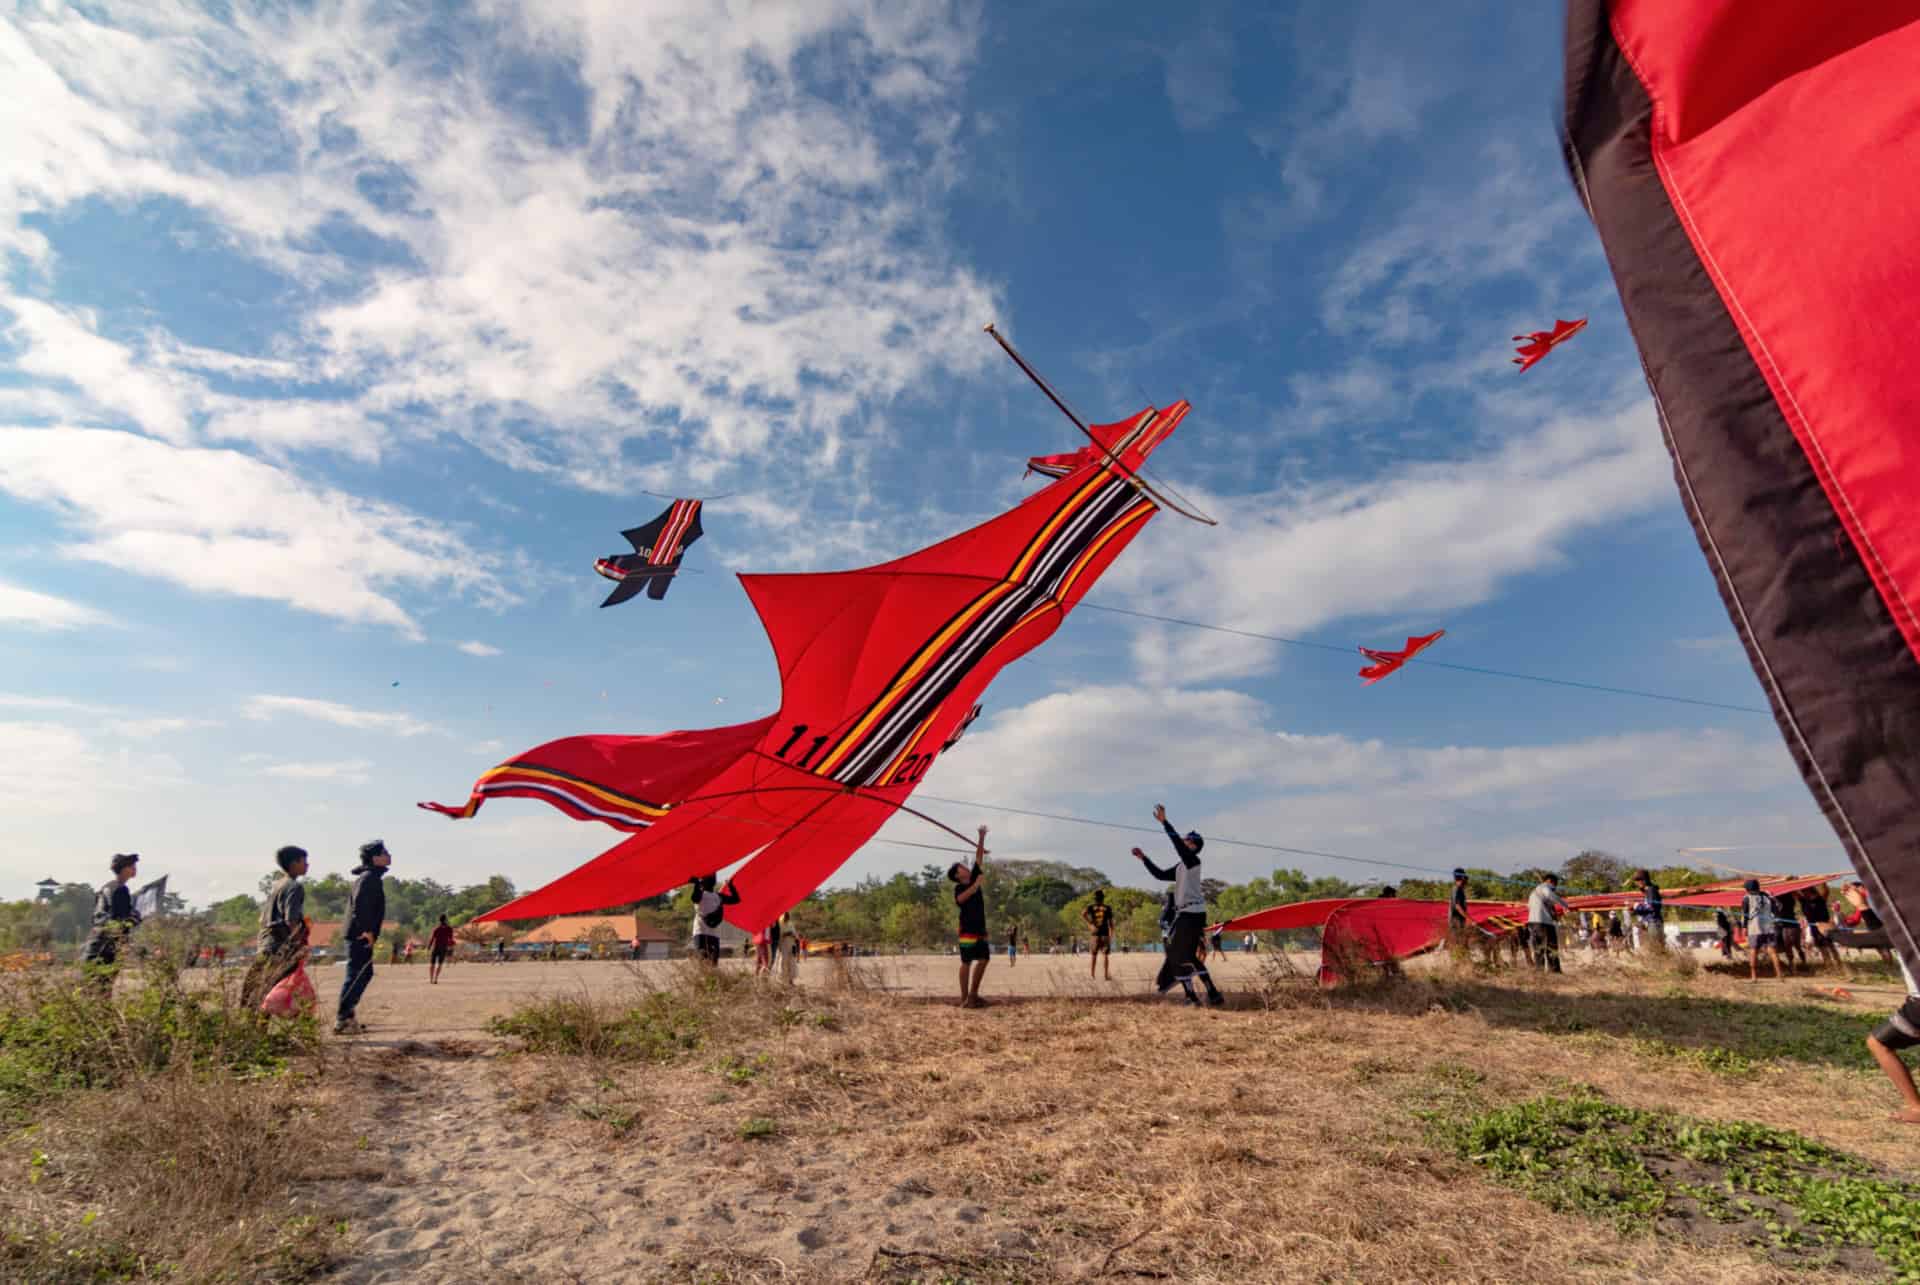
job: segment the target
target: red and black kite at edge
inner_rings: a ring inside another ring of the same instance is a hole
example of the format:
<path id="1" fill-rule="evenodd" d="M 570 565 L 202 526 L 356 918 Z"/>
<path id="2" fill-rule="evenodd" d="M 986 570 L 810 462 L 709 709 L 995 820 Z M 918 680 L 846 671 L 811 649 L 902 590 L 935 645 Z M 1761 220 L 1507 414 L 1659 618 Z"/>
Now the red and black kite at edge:
<path id="1" fill-rule="evenodd" d="M 1563 148 L 1574 183 L 1600 235 L 1656 401 L 1682 499 L 1728 610 L 1806 782 L 1837 832 L 1909 970 L 1920 972 L 1920 427 L 1920 289 L 1920 169 L 1912 155 L 1920 114 L 1920 0 L 1841 5 L 1695 0 L 1571 0 L 1568 20 Z"/>
<path id="2" fill-rule="evenodd" d="M 621 533 L 632 545 L 634 553 L 613 555 L 596 560 L 595 571 L 618 585 L 602 604 L 602 608 L 625 602 L 645 589 L 650 600 L 662 600 L 678 572 L 686 548 L 703 536 L 700 514 L 703 501 L 697 499 L 676 499 L 653 521 Z"/>
<path id="3" fill-rule="evenodd" d="M 1408 661 L 1444 636 L 1445 631 L 1441 630 L 1429 635 L 1409 637 L 1404 648 L 1396 651 L 1378 650 L 1359 646 L 1359 651 L 1373 663 L 1358 670 L 1358 675 L 1366 680 L 1365 685 L 1371 685 L 1399 670 Z"/>
<path id="4" fill-rule="evenodd" d="M 1517 335 L 1512 338 L 1521 344 L 1513 361 L 1523 372 L 1546 357 L 1552 350 L 1568 340 L 1587 326 L 1587 318 L 1581 318 L 1573 321 L 1556 320 L 1552 331 L 1536 331 L 1526 335 Z"/>
<path id="5" fill-rule="evenodd" d="M 490 797 L 538 798 L 577 819 L 601 821 L 632 836 L 567 875 L 482 917 L 507 920 L 593 910 L 646 898 L 757 853 L 733 878 L 742 900 L 727 916 L 748 932 L 763 927 L 822 883 L 908 799 L 935 759 L 973 716 L 983 690 L 1005 665 L 1043 643 L 1158 509 L 1133 476 L 1191 409 L 1182 400 L 1163 410 L 1149 408 L 1121 423 L 1095 426 L 1076 466 L 1010 511 L 928 548 L 873 567 L 825 574 L 753 574 L 739 577 L 768 633 L 783 683 L 779 711 L 747 724 L 650 736 L 577 735 L 538 746 L 483 774 L 464 806 L 420 805 L 453 816 L 470 816 Z"/>

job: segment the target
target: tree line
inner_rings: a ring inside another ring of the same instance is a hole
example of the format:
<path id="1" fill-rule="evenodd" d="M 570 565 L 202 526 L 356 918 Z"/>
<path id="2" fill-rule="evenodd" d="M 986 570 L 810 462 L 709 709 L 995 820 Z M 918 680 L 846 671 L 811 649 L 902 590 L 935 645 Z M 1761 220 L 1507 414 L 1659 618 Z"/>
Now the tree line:
<path id="1" fill-rule="evenodd" d="M 1136 947 L 1159 941 L 1160 891 L 1114 884 L 1098 869 L 1056 862 L 1009 859 L 991 863 L 985 893 L 991 930 L 1000 941 L 1012 926 L 1035 948 L 1086 936 L 1082 914 L 1100 889 L 1114 912 L 1116 944 Z M 796 928 L 809 939 L 906 949 L 943 946 L 954 936 L 955 913 L 945 865 L 928 864 L 915 871 L 864 879 L 849 887 L 815 891 L 791 911 Z M 424 938 L 443 913 L 456 928 L 518 895 L 512 879 L 498 874 L 460 889 L 433 879 L 386 878 L 388 917 L 402 934 Z M 0 949 L 50 949 L 75 945 L 87 935 L 96 890 L 89 884 L 65 884 L 49 899 L 0 903 Z M 1282 868 L 1239 884 L 1205 880 L 1210 917 L 1219 921 L 1277 904 L 1377 893 L 1381 882 L 1360 882 Z M 1477 900 L 1517 901 L 1548 872 L 1558 874 L 1563 893 L 1622 890 L 1635 867 L 1617 857 L 1590 849 L 1553 868 L 1539 867 L 1504 875 L 1486 868 L 1469 868 L 1469 894 Z M 690 893 L 685 888 L 603 912 L 627 915 L 677 940 L 688 934 L 692 912 Z M 233 941 L 250 937 L 257 924 L 262 897 L 238 893 L 197 912 L 213 938 Z M 307 915 L 317 923 L 340 920 L 344 915 L 351 879 L 337 871 L 307 879 Z M 1398 896 L 1442 900 L 1451 893 L 1451 880 L 1412 878 L 1397 882 Z M 1654 869 L 1655 881 L 1665 888 L 1686 887 L 1721 877 L 1683 866 Z M 168 910 L 185 914 L 186 902 L 170 892 Z M 544 921 L 532 919 L 508 925 L 517 934 Z M 263 897 L 278 875 L 267 874 L 258 885 Z"/>

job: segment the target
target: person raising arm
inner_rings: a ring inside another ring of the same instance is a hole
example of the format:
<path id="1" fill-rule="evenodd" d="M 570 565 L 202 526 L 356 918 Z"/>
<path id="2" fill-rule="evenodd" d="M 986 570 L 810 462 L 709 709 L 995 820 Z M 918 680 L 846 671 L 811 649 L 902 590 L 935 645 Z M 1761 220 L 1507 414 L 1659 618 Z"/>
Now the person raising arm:
<path id="1" fill-rule="evenodd" d="M 1137 846 L 1132 852 L 1156 879 L 1174 884 L 1174 923 L 1168 940 L 1166 956 L 1156 981 L 1157 992 L 1164 995 L 1177 980 L 1184 987 L 1189 1003 L 1199 1004 L 1192 983 L 1196 979 L 1204 983 L 1210 1006 L 1224 1006 L 1225 1000 L 1197 956 L 1206 924 L 1206 904 L 1203 886 L 1200 855 L 1205 839 L 1196 831 L 1183 836 L 1170 824 L 1164 805 L 1156 804 L 1153 812 L 1174 846 L 1177 862 L 1168 870 L 1157 866 Z"/>

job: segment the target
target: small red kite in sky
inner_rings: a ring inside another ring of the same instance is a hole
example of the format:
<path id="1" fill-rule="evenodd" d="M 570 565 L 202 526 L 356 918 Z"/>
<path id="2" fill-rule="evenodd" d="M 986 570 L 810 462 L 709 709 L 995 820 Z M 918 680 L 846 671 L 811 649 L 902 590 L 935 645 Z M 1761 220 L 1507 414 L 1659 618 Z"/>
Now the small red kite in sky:
<path id="1" fill-rule="evenodd" d="M 1542 359 L 1553 349 L 1583 330 L 1587 324 L 1586 317 L 1571 321 L 1557 319 L 1551 331 L 1537 331 L 1527 335 L 1517 335 L 1512 338 L 1521 345 L 1513 361 L 1523 372 Z"/>
<path id="2" fill-rule="evenodd" d="M 1409 636 L 1404 649 L 1397 651 L 1377 650 L 1359 646 L 1359 651 L 1373 663 L 1358 671 L 1358 675 L 1366 680 L 1366 685 L 1370 685 L 1390 675 L 1399 669 L 1409 660 L 1444 636 L 1445 631 L 1441 630 L 1427 636 Z"/>

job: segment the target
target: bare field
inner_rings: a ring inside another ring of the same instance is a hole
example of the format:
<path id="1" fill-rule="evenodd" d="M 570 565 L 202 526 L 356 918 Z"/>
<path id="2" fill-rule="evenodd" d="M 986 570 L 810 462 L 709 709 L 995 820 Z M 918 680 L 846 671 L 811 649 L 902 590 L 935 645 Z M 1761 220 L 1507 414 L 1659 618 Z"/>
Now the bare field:
<path id="1" fill-rule="evenodd" d="M 1207 1012 L 1144 998 L 1157 956 L 1117 956 L 1112 984 L 1088 980 L 1086 957 L 995 958 L 983 990 L 993 1007 L 961 1012 L 948 997 L 958 963 L 937 957 L 805 963 L 798 992 L 741 978 L 699 1011 L 673 999 L 699 1037 L 654 1060 L 523 1054 L 485 1033 L 486 1020 L 530 1000 L 598 998 L 626 1009 L 698 984 L 682 964 L 459 964 L 429 988 L 424 965 L 380 969 L 361 1013 L 372 1032 L 341 1045 L 377 1182 L 314 1184 L 314 1203 L 348 1210 L 354 1252 L 331 1276 L 341 1281 L 1009 1281 L 1155 1279 L 1188 1281 L 1863 1280 L 1857 1267 L 1792 1265 L 1667 1224 L 1634 1230 L 1578 1214 L 1552 1212 L 1436 1143 L 1428 1122 L 1435 1113 L 1591 1090 L 1613 1103 L 1787 1127 L 1895 1170 L 1910 1172 L 1920 1137 L 1885 1125 L 1890 1093 L 1863 1061 L 1853 1029 L 1892 1005 L 1890 983 L 1862 980 L 1840 1001 L 1826 977 L 1761 983 L 1598 960 L 1557 979 L 1516 972 L 1476 978 L 1435 964 L 1394 986 L 1329 995 L 1269 972 L 1271 956 L 1232 957 L 1215 971 L 1234 1006 Z M 323 994 L 339 983 L 336 967 L 316 973 Z"/>

